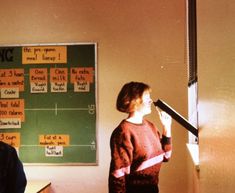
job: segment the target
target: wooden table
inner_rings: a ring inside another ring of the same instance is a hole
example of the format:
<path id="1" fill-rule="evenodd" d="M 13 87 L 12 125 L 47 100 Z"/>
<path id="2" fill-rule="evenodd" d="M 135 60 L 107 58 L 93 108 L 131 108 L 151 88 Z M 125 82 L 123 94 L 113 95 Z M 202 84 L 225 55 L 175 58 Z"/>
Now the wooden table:
<path id="1" fill-rule="evenodd" d="M 48 193 L 50 192 L 50 188 L 51 182 L 47 181 L 43 181 L 39 180 L 40 181 L 32 180 L 28 180 L 26 188 L 25 193 Z"/>

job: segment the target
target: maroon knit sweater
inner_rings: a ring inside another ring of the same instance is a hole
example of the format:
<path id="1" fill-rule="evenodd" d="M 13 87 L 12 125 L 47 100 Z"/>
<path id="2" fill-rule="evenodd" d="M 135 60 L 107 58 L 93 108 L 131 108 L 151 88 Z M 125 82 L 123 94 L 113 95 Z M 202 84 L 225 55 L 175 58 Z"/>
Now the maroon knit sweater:
<path id="1" fill-rule="evenodd" d="M 158 192 L 158 178 L 161 165 L 162 161 L 168 161 L 171 155 L 171 138 L 163 136 L 160 139 L 160 134 L 158 130 L 150 121 L 144 120 L 142 124 L 134 124 L 123 120 L 115 130 L 113 131 L 110 142 L 111 154 L 111 159 L 109 177 L 109 193 L 154 193 Z"/>

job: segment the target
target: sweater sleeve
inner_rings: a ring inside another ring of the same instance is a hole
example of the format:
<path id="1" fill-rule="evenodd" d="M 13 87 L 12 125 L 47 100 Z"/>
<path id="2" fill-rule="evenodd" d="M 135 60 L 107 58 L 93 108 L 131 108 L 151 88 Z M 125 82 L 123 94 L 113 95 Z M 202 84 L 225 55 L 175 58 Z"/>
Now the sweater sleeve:
<path id="1" fill-rule="evenodd" d="M 16 175 L 17 179 L 16 184 L 17 193 L 23 193 L 25 192 L 26 184 L 27 186 L 27 181 L 23 166 L 23 165 L 19 158 L 17 158 L 17 177 Z"/>
<path id="2" fill-rule="evenodd" d="M 172 149 L 172 141 L 170 137 L 167 137 L 163 135 L 161 139 L 162 148 L 165 153 L 164 158 L 163 162 L 164 161 L 165 162 L 169 161 L 170 157 L 171 157 Z"/>
<path id="3" fill-rule="evenodd" d="M 161 135 L 157 127 L 153 124 L 149 122 L 148 123 L 152 126 L 150 127 L 154 130 L 153 131 L 160 140 L 162 148 L 164 155 L 163 161 L 165 162 L 169 161 L 170 157 L 171 157 L 172 149 L 172 141 L 171 137 L 167 137 L 164 135 L 163 134 L 161 138 Z"/>
<path id="4" fill-rule="evenodd" d="M 130 136 L 127 132 L 121 131 L 120 127 L 113 132 L 110 142 L 111 154 L 111 159 L 109 175 L 109 193 L 125 193 L 126 191 L 126 177 L 130 172 L 130 167 L 132 159 L 132 153 L 133 147 L 131 143 Z"/>

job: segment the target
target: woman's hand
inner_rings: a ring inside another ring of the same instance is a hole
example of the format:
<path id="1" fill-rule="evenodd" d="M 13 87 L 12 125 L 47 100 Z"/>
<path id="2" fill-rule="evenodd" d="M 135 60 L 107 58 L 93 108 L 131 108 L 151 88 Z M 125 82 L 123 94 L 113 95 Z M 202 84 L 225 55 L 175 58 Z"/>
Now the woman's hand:
<path id="1" fill-rule="evenodd" d="M 172 119 L 170 115 L 163 111 L 161 111 L 156 107 L 157 110 L 159 115 L 160 120 L 163 126 L 163 135 L 165 135 L 167 137 L 171 137 L 171 129 Z"/>

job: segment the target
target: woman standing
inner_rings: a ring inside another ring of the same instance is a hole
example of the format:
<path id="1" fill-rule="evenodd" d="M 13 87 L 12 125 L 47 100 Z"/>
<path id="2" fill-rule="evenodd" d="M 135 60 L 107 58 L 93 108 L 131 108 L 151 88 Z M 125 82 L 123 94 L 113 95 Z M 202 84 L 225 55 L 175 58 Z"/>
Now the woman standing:
<path id="1" fill-rule="evenodd" d="M 158 193 L 158 180 L 160 168 L 163 161 L 168 161 L 171 155 L 171 123 L 172 121 L 170 116 L 164 112 L 159 112 L 159 116 L 163 127 L 162 136 L 154 124 L 144 118 L 144 116 L 151 113 L 151 108 L 152 100 L 150 96 L 151 89 L 147 84 L 139 82 L 131 82 L 124 85 L 119 93 L 116 104 L 117 110 L 129 114 L 127 118 L 123 120 L 113 132 L 110 139 L 111 159 L 109 177 L 109 193 Z"/>

